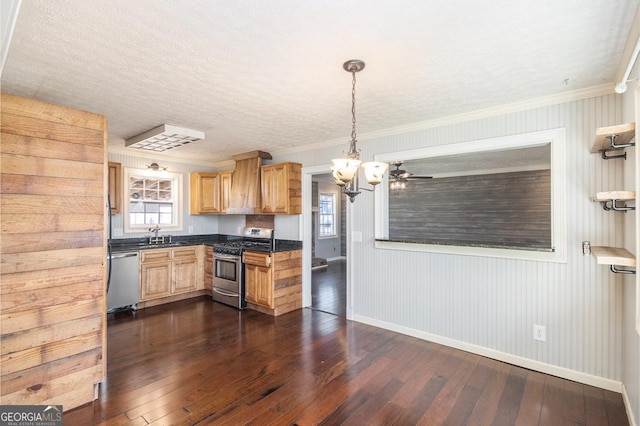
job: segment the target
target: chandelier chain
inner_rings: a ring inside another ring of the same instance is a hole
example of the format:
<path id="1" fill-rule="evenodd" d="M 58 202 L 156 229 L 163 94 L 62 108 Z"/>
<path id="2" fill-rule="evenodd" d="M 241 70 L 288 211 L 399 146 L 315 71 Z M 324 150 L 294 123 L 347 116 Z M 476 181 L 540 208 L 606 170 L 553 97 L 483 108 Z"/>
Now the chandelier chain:
<path id="1" fill-rule="evenodd" d="M 352 141 L 356 142 L 356 120 L 355 97 L 355 93 L 356 75 L 355 71 L 352 71 L 352 126 L 352 130 L 351 135 Z"/>

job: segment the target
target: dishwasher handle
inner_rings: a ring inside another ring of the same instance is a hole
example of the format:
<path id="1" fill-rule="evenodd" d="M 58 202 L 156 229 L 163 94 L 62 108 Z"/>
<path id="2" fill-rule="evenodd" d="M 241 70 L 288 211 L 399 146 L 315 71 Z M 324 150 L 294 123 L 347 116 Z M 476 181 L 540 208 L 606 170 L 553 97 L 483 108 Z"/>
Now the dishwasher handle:
<path id="1" fill-rule="evenodd" d="M 127 252 L 125 253 L 112 253 L 111 256 L 112 259 L 126 258 L 129 257 L 136 257 L 138 256 L 138 252 Z"/>

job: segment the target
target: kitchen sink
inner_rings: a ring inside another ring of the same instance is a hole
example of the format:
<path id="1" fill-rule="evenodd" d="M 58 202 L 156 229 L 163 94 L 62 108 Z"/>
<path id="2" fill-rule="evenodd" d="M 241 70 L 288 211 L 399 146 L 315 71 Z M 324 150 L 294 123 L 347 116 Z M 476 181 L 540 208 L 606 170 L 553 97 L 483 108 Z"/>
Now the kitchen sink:
<path id="1" fill-rule="evenodd" d="M 194 245 L 194 243 L 193 242 L 183 241 L 178 241 L 174 242 L 166 244 L 164 245 L 171 246 L 181 246 Z"/>
<path id="2" fill-rule="evenodd" d="M 146 249 L 163 248 L 167 248 L 185 246 L 193 245 L 197 244 L 192 242 L 186 241 L 177 241 L 169 243 L 158 243 L 140 242 L 131 244 L 131 247 L 137 249 Z"/>

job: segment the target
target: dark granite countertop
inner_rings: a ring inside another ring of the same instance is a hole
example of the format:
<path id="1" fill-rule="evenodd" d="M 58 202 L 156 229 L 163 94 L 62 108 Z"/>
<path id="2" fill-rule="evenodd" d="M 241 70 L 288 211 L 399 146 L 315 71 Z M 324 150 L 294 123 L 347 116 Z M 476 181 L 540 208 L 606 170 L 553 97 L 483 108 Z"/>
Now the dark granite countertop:
<path id="1" fill-rule="evenodd" d="M 263 252 L 281 252 L 298 250 L 302 249 L 302 241 L 290 240 L 280 240 L 276 239 L 275 244 L 275 250 L 271 250 L 267 248 L 253 247 L 246 251 Z"/>
<path id="2" fill-rule="evenodd" d="M 149 244 L 149 237 L 139 238 L 115 239 L 111 239 L 111 253 L 119 253 L 143 250 L 152 249 L 171 248 L 195 245 L 212 245 L 220 242 L 236 240 L 242 240 L 243 237 L 223 234 L 204 235 L 172 236 L 170 244 L 166 235 L 165 238 L 168 241 L 163 244 Z M 302 241 L 275 239 L 275 252 L 291 251 L 302 249 Z M 253 251 L 265 251 L 270 252 L 270 249 L 252 248 Z"/>

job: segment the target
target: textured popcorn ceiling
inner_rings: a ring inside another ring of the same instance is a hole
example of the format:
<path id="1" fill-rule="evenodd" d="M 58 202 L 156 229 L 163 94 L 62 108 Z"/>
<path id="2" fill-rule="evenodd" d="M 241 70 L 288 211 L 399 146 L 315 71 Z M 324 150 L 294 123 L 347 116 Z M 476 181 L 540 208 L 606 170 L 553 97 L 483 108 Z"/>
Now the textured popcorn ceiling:
<path id="1" fill-rule="evenodd" d="M 204 1 L 182 0 L 23 0 L 1 80 L 2 91 L 104 114 L 108 120 L 110 151 L 125 150 L 123 140 L 165 123 L 204 131 L 207 139 L 174 150 L 158 158 L 173 156 L 201 161 L 223 161 L 238 153 L 259 149 L 274 153 L 306 145 L 342 141 L 345 149 L 351 130 L 351 75 L 342 69 L 343 61 L 354 58 L 365 60 L 366 68 L 357 75 L 357 130 L 359 135 L 529 99 L 613 83 L 638 4 L 636 0 L 468 0 L 338 1 L 334 0 Z"/>

